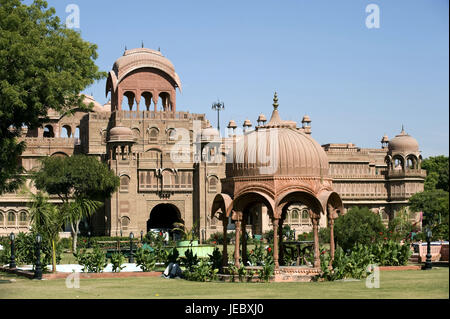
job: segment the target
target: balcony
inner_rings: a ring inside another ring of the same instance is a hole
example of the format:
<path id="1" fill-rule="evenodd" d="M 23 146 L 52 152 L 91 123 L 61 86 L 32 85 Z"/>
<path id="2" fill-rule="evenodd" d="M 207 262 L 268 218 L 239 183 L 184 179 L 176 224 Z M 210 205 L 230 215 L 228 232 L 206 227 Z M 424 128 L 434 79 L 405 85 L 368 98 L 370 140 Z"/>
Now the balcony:
<path id="1" fill-rule="evenodd" d="M 392 170 L 388 172 L 388 178 L 404 178 L 411 177 L 422 178 L 426 178 L 426 171 L 421 169 L 408 169 L 404 170 Z"/>

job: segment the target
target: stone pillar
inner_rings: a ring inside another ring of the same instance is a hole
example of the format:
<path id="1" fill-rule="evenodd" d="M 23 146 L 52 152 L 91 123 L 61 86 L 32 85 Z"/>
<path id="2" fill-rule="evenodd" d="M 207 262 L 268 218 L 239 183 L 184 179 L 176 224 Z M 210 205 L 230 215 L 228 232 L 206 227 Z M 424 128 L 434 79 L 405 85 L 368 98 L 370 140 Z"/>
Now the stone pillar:
<path id="1" fill-rule="evenodd" d="M 235 261 L 235 266 L 239 268 L 240 266 L 239 260 L 240 258 L 239 250 L 240 246 L 239 240 L 240 238 L 240 234 L 241 222 L 239 219 L 235 221 L 235 251 L 234 255 Z"/>
<path id="2" fill-rule="evenodd" d="M 247 259 L 248 261 L 247 252 L 247 246 L 246 227 L 246 221 L 244 217 L 241 223 L 242 231 L 242 259 L 244 266 L 247 265 Z"/>
<path id="3" fill-rule="evenodd" d="M 319 222 L 319 218 L 312 218 L 313 227 L 314 241 L 314 267 L 316 268 L 320 268 L 320 260 L 319 243 L 318 228 Z"/>
<path id="4" fill-rule="evenodd" d="M 279 241 L 278 248 L 279 246 L 279 260 L 281 260 L 281 264 L 284 265 L 284 261 L 283 263 L 284 258 L 283 241 L 283 221 L 281 218 L 279 221 L 278 231 Z"/>
<path id="5" fill-rule="evenodd" d="M 335 251 L 334 233 L 334 219 L 332 218 L 329 219 L 330 235 L 330 253 L 331 257 L 329 266 L 332 267 L 332 263 L 334 259 Z"/>
<path id="6" fill-rule="evenodd" d="M 278 245 L 278 233 L 279 219 L 277 218 L 273 218 L 273 222 L 274 242 L 274 247 L 273 254 L 275 266 L 276 270 L 277 269 L 279 268 L 279 264 Z"/>
<path id="7" fill-rule="evenodd" d="M 225 212 L 222 214 L 223 230 L 223 241 L 224 239 L 223 246 L 223 251 L 222 255 L 223 259 L 222 265 L 223 263 L 223 267 L 227 267 L 228 265 L 228 261 L 227 242 L 227 233 L 228 219 Z"/>

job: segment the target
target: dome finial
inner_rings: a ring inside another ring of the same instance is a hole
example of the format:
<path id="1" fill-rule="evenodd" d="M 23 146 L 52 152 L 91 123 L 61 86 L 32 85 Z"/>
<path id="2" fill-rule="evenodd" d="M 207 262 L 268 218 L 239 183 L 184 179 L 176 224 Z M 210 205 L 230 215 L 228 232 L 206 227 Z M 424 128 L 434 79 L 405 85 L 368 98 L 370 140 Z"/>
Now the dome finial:
<path id="1" fill-rule="evenodd" d="M 141 43 L 141 48 L 144 48 L 144 44 L 143 39 Z"/>
<path id="2" fill-rule="evenodd" d="M 403 135 L 407 134 L 406 133 L 404 129 L 404 125 L 402 123 L 402 129 L 401 134 Z"/>
<path id="3" fill-rule="evenodd" d="M 278 102 L 277 92 L 274 93 L 273 103 L 274 101 L 273 106 L 275 110 L 278 108 L 279 105 Z"/>

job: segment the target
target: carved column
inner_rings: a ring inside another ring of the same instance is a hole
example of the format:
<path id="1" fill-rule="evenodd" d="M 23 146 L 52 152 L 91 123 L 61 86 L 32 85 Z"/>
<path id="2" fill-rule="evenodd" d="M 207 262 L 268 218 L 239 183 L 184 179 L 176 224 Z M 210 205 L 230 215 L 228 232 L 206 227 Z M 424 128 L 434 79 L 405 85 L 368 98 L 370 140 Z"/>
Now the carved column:
<path id="1" fill-rule="evenodd" d="M 283 260 L 284 256 L 283 245 L 283 220 L 281 219 L 279 220 L 278 233 L 279 241 L 278 245 L 279 249 L 279 260 L 281 260 L 281 264 L 284 265 L 284 261 Z"/>
<path id="2" fill-rule="evenodd" d="M 329 266 L 332 267 L 332 264 L 334 259 L 335 251 L 334 232 L 334 220 L 331 216 L 329 219 L 330 235 L 330 253 L 331 257 Z"/>
<path id="3" fill-rule="evenodd" d="M 273 254 L 275 266 L 276 269 L 280 268 L 279 267 L 278 242 L 278 235 L 279 219 L 277 218 L 273 218 L 273 229 L 274 235 L 273 233 L 274 239 L 274 245 Z"/>
<path id="4" fill-rule="evenodd" d="M 319 218 L 316 217 L 318 216 L 314 216 L 312 219 L 313 228 L 314 240 L 314 267 L 316 268 L 320 268 L 320 260 L 319 243 L 318 228 L 319 222 Z"/>
<path id="5" fill-rule="evenodd" d="M 247 259 L 248 261 L 247 252 L 247 246 L 246 227 L 246 222 L 245 218 L 243 218 L 241 224 L 242 229 L 241 234 L 242 232 L 242 259 L 244 266 L 247 265 Z"/>
<path id="6" fill-rule="evenodd" d="M 223 263 L 223 267 L 227 267 L 228 266 L 228 262 L 227 243 L 227 233 L 228 219 L 225 212 L 222 214 L 223 230 L 223 251 L 222 255 L 223 259 L 222 265 Z"/>
<path id="7" fill-rule="evenodd" d="M 233 215 L 233 220 L 235 220 L 235 255 L 234 253 L 235 261 L 235 265 L 236 267 L 240 267 L 239 259 L 240 259 L 239 249 L 240 247 L 240 232 L 242 216 L 242 212 L 234 212 Z"/>

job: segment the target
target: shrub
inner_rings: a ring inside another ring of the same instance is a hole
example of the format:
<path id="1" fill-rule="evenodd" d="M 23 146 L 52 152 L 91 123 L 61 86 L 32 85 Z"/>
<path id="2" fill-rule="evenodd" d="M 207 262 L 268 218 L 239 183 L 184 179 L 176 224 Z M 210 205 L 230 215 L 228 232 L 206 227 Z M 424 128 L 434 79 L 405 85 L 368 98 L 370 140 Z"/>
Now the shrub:
<path id="1" fill-rule="evenodd" d="M 269 244 L 273 244 L 274 233 L 273 230 L 269 230 L 264 233 L 263 237 Z"/>
<path id="2" fill-rule="evenodd" d="M 192 271 L 194 266 L 198 264 L 199 260 L 199 259 L 196 254 L 194 256 L 192 249 L 187 249 L 185 252 L 184 265 L 188 271 Z"/>
<path id="3" fill-rule="evenodd" d="M 209 257 L 209 261 L 214 269 L 216 269 L 220 270 L 222 267 L 222 254 L 218 248 L 216 247 L 213 251 L 212 255 L 208 255 Z"/>
<path id="4" fill-rule="evenodd" d="M 179 254 L 179 252 L 177 248 L 174 248 L 169 251 L 169 252 L 166 259 L 165 266 L 167 266 L 171 263 L 179 263 L 180 259 Z"/>
<path id="5" fill-rule="evenodd" d="M 264 262 L 265 252 L 265 250 L 262 243 L 260 243 L 256 245 L 254 249 L 247 253 L 248 259 L 248 263 L 252 266 L 262 266 Z"/>
<path id="6" fill-rule="evenodd" d="M 103 272 L 103 270 L 107 265 L 107 260 L 105 252 L 98 247 L 95 247 L 92 252 L 88 252 L 84 249 L 79 250 L 74 255 L 78 263 L 83 266 L 82 272 L 89 272 L 98 273 Z"/>
<path id="7" fill-rule="evenodd" d="M 136 259 L 136 265 L 140 267 L 143 271 L 144 272 L 149 272 L 155 269 L 156 261 L 157 257 L 155 253 L 140 247 L 141 248 L 138 248 L 135 255 Z"/>
<path id="8" fill-rule="evenodd" d="M 36 232 L 30 232 L 28 233 L 20 233 L 16 235 L 15 244 L 15 261 L 17 265 L 35 265 L 36 261 Z M 52 251 L 50 239 L 44 234 L 42 238 L 40 254 L 41 262 L 44 267 L 52 262 Z M 9 237 L 4 237 L 1 242 L 3 249 L 0 253 L 0 264 L 7 264 L 10 262 L 11 244 Z M 62 246 L 59 242 L 56 246 L 56 261 L 58 265 L 61 260 L 62 249 L 63 250 Z"/>
<path id="9" fill-rule="evenodd" d="M 217 278 L 218 269 L 214 269 L 206 260 L 201 260 L 199 264 L 193 265 L 189 270 L 184 272 L 184 276 L 187 280 L 194 281 L 199 281 L 203 282 L 216 280 Z"/>
<path id="10" fill-rule="evenodd" d="M 336 243 L 345 250 L 349 250 L 357 243 L 365 245 L 368 245 L 380 239 L 378 235 L 384 232 L 385 228 L 380 217 L 372 212 L 367 208 L 356 208 L 351 209 L 344 215 L 335 220 L 335 231 Z"/>
<path id="11" fill-rule="evenodd" d="M 124 264 L 126 260 L 125 256 L 121 253 L 120 252 L 116 252 L 111 255 L 112 271 L 115 272 L 119 272 L 126 267 L 121 265 Z"/>

